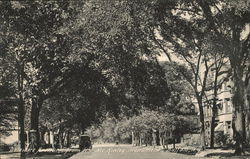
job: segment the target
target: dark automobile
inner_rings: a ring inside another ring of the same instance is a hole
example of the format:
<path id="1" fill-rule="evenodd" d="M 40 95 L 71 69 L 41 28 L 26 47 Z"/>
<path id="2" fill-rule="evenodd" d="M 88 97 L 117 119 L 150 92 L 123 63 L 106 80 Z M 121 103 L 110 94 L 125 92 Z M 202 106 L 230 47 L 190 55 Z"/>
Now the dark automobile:
<path id="1" fill-rule="evenodd" d="M 91 141 L 89 136 L 85 135 L 82 135 L 80 136 L 79 147 L 81 151 L 84 149 L 91 149 L 92 147 Z"/>

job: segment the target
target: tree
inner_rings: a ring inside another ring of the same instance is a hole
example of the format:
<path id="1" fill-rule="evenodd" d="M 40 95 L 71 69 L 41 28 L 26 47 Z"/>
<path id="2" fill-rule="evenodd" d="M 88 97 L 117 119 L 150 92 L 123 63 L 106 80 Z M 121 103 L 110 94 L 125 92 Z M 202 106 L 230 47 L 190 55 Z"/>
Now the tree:
<path id="1" fill-rule="evenodd" d="M 154 12 L 151 12 L 154 16 L 156 20 L 153 24 L 154 27 L 151 29 L 153 37 L 152 39 L 155 43 L 170 60 L 172 59 L 169 52 L 170 50 L 174 50 L 174 52 L 186 56 L 184 59 L 191 68 L 195 68 L 193 72 L 195 75 L 194 77 L 195 81 L 200 81 L 197 75 L 199 70 L 199 62 L 205 65 L 206 70 L 204 74 L 204 84 L 201 84 L 203 87 L 206 82 L 206 75 L 209 69 L 206 53 L 203 53 L 203 47 L 207 44 L 202 40 L 209 36 L 215 36 L 217 40 L 214 40 L 220 44 L 220 48 L 225 50 L 223 52 L 229 57 L 233 72 L 233 76 L 235 81 L 234 98 L 235 117 L 233 121 L 237 121 L 235 129 L 236 141 L 237 148 L 236 154 L 240 154 L 243 148 L 244 134 L 244 123 L 244 113 L 240 112 L 244 109 L 243 105 L 246 100 L 242 97 L 246 97 L 246 92 L 243 88 L 244 83 L 242 79 L 243 77 L 243 69 L 245 66 L 249 52 L 248 48 L 249 34 L 246 30 L 248 23 L 247 17 L 249 13 L 247 9 L 249 5 L 248 1 L 244 0 L 240 1 L 240 3 L 236 2 L 216 1 L 205 1 L 195 0 L 193 1 L 155 1 L 148 6 L 152 7 Z M 195 95 L 197 96 L 200 109 L 201 122 L 203 122 L 203 116 L 201 104 L 202 102 L 203 91 L 202 91 Z M 163 39 L 157 38 L 155 30 L 157 29 Z M 195 65 L 189 60 L 194 60 L 194 56 L 196 53 L 197 61 Z M 246 32 L 246 36 L 245 36 L 239 36 Z M 203 125 L 201 133 L 204 131 Z M 230 50 L 237 50 L 233 52 Z M 193 52 L 191 55 L 189 51 Z M 203 142 L 203 148 L 204 146 L 204 140 Z M 248 75 L 246 76 L 248 80 Z"/>
<path id="2" fill-rule="evenodd" d="M 169 113 L 173 113 L 179 115 L 186 114 L 190 114 L 191 110 L 190 106 L 192 105 L 192 100 L 191 102 L 192 94 L 193 94 L 192 89 L 188 83 L 186 78 L 190 78 L 187 80 L 192 80 L 193 75 L 192 74 L 191 70 L 190 70 L 182 65 L 172 61 L 173 62 L 165 62 L 161 64 L 164 70 L 166 79 L 170 90 L 171 94 L 166 107 L 166 111 Z M 186 77 L 182 76 L 183 72 L 186 72 L 187 76 Z"/>
<path id="3" fill-rule="evenodd" d="M 154 56 L 153 52 L 162 52 L 166 54 L 170 61 L 173 61 L 169 52 L 171 50 L 186 63 L 192 72 L 193 76 L 193 80 L 190 80 L 189 76 L 183 72 L 183 75 L 186 76 L 190 84 L 194 90 L 194 93 L 198 103 L 200 111 L 201 130 L 202 140 L 202 147 L 205 148 L 205 136 L 204 119 L 202 101 L 204 96 L 207 79 L 207 75 L 210 68 L 208 64 L 208 60 L 207 55 L 203 53 L 203 48 L 205 44 L 203 40 L 207 35 L 207 26 L 203 24 L 205 18 L 201 18 L 195 15 L 192 16 L 192 20 L 185 18 L 184 14 L 189 13 L 195 13 L 199 14 L 200 12 L 197 8 L 187 9 L 184 5 L 192 6 L 192 2 L 180 1 L 172 2 L 174 1 L 153 1 L 152 3 L 146 2 L 139 2 L 137 1 L 132 4 L 135 5 L 131 8 L 141 8 L 136 10 L 137 14 L 141 16 L 135 24 L 142 25 L 144 29 L 143 30 L 148 36 L 147 41 L 151 44 L 146 46 L 152 56 Z M 205 73 L 200 72 L 205 68 Z M 138 18 L 137 16 L 133 16 L 134 19 Z"/>
<path id="4" fill-rule="evenodd" d="M 57 30 L 62 25 L 63 21 L 67 20 L 72 12 L 71 7 L 68 2 L 40 2 L 5 2 L 1 3 L 2 10 L 1 14 L 3 19 L 8 25 L 6 30 L 8 30 L 5 34 L 9 37 L 8 46 L 8 53 L 17 57 L 17 63 L 16 67 L 18 74 L 18 83 L 19 93 L 23 93 L 24 92 L 22 84 L 25 79 L 30 87 L 25 88 L 25 93 L 31 95 L 28 97 L 32 98 L 31 129 L 36 130 L 38 141 L 36 149 L 39 147 L 39 140 L 38 125 L 39 113 L 43 101 L 57 91 L 59 87 L 62 88 L 62 80 L 58 80 L 61 76 L 66 67 L 64 67 L 66 63 L 65 58 L 67 54 L 65 48 L 68 48 L 64 38 Z M 20 111 L 24 112 L 23 105 L 23 99 L 22 94 L 20 94 Z M 24 116 L 22 112 L 22 118 Z"/>
<path id="5" fill-rule="evenodd" d="M 62 137 L 65 132 L 70 133 L 69 130 L 74 130 L 78 134 L 84 134 L 87 127 L 94 123 L 98 123 L 100 118 L 107 111 L 103 107 L 107 106 L 107 95 L 104 91 L 104 87 L 106 83 L 106 79 L 97 71 L 90 68 L 86 66 L 81 74 L 78 75 L 77 78 L 72 79 L 58 94 L 46 100 L 44 105 L 41 109 L 41 123 L 45 128 L 48 127 L 49 129 L 54 131 L 59 130 L 60 141 L 63 141 Z"/>
<path id="6" fill-rule="evenodd" d="M 188 132 L 192 130 L 192 128 L 193 128 L 189 122 L 184 116 L 180 115 L 173 114 L 147 110 L 142 110 L 140 115 L 131 117 L 129 120 L 129 124 L 125 124 L 126 128 L 124 129 L 132 131 L 133 136 L 132 137 L 132 143 L 133 143 L 138 146 L 138 145 L 142 145 L 142 138 L 144 138 L 144 144 L 149 145 L 156 145 L 161 144 L 164 146 L 169 143 L 165 143 L 166 140 L 171 138 L 173 141 L 176 140 L 176 137 L 179 137 Z M 158 141 L 161 139 L 163 141 Z"/>
<path id="7" fill-rule="evenodd" d="M 211 67 L 209 64 L 209 60 L 208 56 L 203 52 L 203 48 L 205 44 L 203 40 L 206 31 L 200 30 L 199 23 L 197 24 L 194 22 L 193 26 L 191 27 L 182 20 L 180 15 L 174 19 L 173 17 L 167 18 L 162 20 L 161 26 L 161 34 L 163 38 L 164 44 L 171 45 L 167 47 L 174 52 L 172 53 L 177 53 L 177 57 L 179 57 L 191 71 L 193 78 L 191 78 L 189 72 L 182 72 L 186 69 L 179 69 L 182 75 L 187 81 L 190 85 L 194 92 L 194 96 L 197 102 L 199 108 L 199 112 L 201 125 L 201 134 L 202 148 L 205 149 L 205 127 L 204 123 L 203 102 L 207 83 L 208 73 Z M 166 19 L 173 20 L 174 26 L 166 21 Z M 193 32 L 193 35 L 190 36 L 190 32 Z M 170 56 L 168 52 L 164 52 L 169 56 Z M 171 36 L 167 33 L 171 32 Z M 160 45 L 164 48 L 165 46 Z"/>
<path id="8" fill-rule="evenodd" d="M 213 37 L 211 37 L 206 39 L 207 43 L 206 49 L 205 50 L 210 57 L 212 65 L 212 67 L 210 73 L 210 77 L 209 77 L 207 86 L 206 90 L 208 95 L 213 96 L 212 98 L 206 97 L 207 99 L 206 103 L 208 107 L 210 106 L 212 110 L 212 114 L 210 132 L 210 148 L 214 148 L 214 137 L 215 131 L 214 133 L 215 125 L 215 119 L 218 114 L 219 105 L 218 102 L 218 98 L 219 90 L 226 81 L 228 81 L 231 75 L 230 70 L 231 72 L 231 70 L 228 64 L 228 60 L 225 56 L 221 50 L 213 41 Z"/>
<path id="9" fill-rule="evenodd" d="M 140 17 L 137 13 L 137 8 L 140 8 L 140 4 L 138 1 L 137 3 L 128 1 L 106 3 L 102 1 L 88 1 L 82 10 L 81 16 L 77 22 L 73 22 L 70 26 L 74 26 L 74 29 L 70 29 L 66 30 L 69 35 L 73 36 L 77 39 L 74 56 L 72 57 L 76 60 L 80 57 L 85 58 L 86 54 L 96 59 L 90 64 L 93 65 L 99 70 L 110 80 L 109 85 L 106 89 L 110 97 L 110 101 L 109 108 L 118 115 L 119 111 L 119 106 L 126 106 L 133 110 L 134 112 L 145 103 L 147 107 L 164 105 L 164 102 L 169 94 L 166 83 L 163 78 L 163 71 L 157 66 L 155 58 L 156 54 L 150 51 L 151 43 L 144 39 L 148 39 L 148 29 L 143 28 L 144 23 L 149 23 L 144 19 L 139 21 Z M 158 95 L 152 95 L 153 90 Z M 147 97 L 152 98 L 147 101 Z M 161 81 L 161 87 L 158 86 Z"/>
<path id="10" fill-rule="evenodd" d="M 248 66 L 249 44 L 249 29 L 247 32 L 249 12 L 249 1 L 245 0 L 239 1 L 220 1 L 214 0 L 210 1 L 200 0 L 186 2 L 182 1 L 170 2 L 166 1 L 162 2 L 160 1 L 157 9 L 156 16 L 160 21 L 159 26 L 161 27 L 162 37 L 166 39 L 168 38 L 170 42 L 175 44 L 178 48 L 182 48 L 182 46 L 191 47 L 190 43 L 197 45 L 198 48 L 204 44 L 200 43 L 206 36 L 214 36 L 214 42 L 218 44 L 225 55 L 229 58 L 232 69 L 232 74 L 234 83 L 233 92 L 234 96 L 233 101 L 234 112 L 233 125 L 236 143 L 235 154 L 240 154 L 244 151 L 245 129 L 245 112 L 244 114 L 245 107 L 244 100 L 246 96 L 246 90 L 244 86 L 244 81 L 249 81 L 243 78 L 249 78 L 247 73 L 244 77 L 244 68 Z M 168 53 L 166 47 L 158 46 L 166 53 Z M 184 53 L 188 50 L 179 50 L 179 51 Z M 176 45 L 179 41 L 182 45 Z M 157 40 L 156 43 L 161 44 Z M 169 28 L 175 29 L 173 31 Z M 193 42 L 190 38 L 193 38 Z M 196 50 L 192 51 L 196 53 Z M 171 45 L 168 49 L 172 47 Z M 201 117 L 202 113 L 200 113 Z"/>
<path id="11" fill-rule="evenodd" d="M 232 70 L 233 84 L 234 82 L 233 93 L 233 118 L 232 122 L 236 144 L 235 145 L 235 154 L 240 155 L 244 152 L 246 135 L 245 128 L 246 127 L 245 118 L 246 116 L 245 111 L 248 106 L 246 107 L 245 103 L 247 94 L 245 84 L 248 84 L 248 74 L 244 74 L 244 68 L 249 66 L 249 38 L 250 40 L 249 30 L 246 29 L 249 24 L 248 18 L 250 14 L 249 10 L 249 1 L 245 0 L 239 1 L 213 1 L 213 3 L 209 3 L 205 1 L 197 1 L 197 3 L 201 8 L 204 16 L 210 29 L 211 34 L 216 37 L 218 42 L 224 50 L 224 54 L 229 58 Z"/>
<path id="12" fill-rule="evenodd" d="M 20 148 L 22 151 L 25 149 L 24 118 L 25 113 L 24 100 L 24 85 L 23 81 L 24 75 L 24 67 L 22 58 L 19 53 L 18 51 L 14 54 L 8 54 L 9 48 L 9 43 L 11 40 L 11 36 L 14 32 L 8 32 L 8 29 L 6 23 L 5 23 L 1 25 L 1 29 L 2 31 L 0 35 L 1 49 L 1 84 L 2 89 L 1 95 L 3 107 L 2 115 L 4 114 L 8 114 L 3 122 L 10 120 L 8 125 L 12 125 L 10 123 L 15 121 L 13 117 L 17 115 L 18 123 L 18 129 L 20 128 L 19 138 L 20 140 Z M 15 107 L 12 106 L 17 106 L 17 111 Z M 6 20 L 2 18 L 0 18 L 4 21 Z"/>
<path id="13" fill-rule="evenodd" d="M 15 93 L 13 88 L 8 81 L 11 81 L 6 79 L 9 79 L 5 77 L 0 77 L 0 103 L 1 107 L 0 118 L 0 135 L 8 136 L 10 133 L 14 124 L 15 119 L 16 121 L 17 115 L 17 111 L 16 107 L 18 103 L 15 97 Z M 3 73 L 2 70 L 1 72 Z"/>
<path id="14" fill-rule="evenodd" d="M 130 9 L 133 3 L 126 2 L 124 6 L 120 8 L 114 5 L 123 6 L 124 2 L 114 2 L 113 8 L 106 7 L 105 13 L 99 5 L 104 3 L 100 1 L 97 3 L 90 1 L 85 5 L 82 11 L 78 14 L 77 6 L 70 2 L 38 2 L 4 2 L 0 5 L 3 8 L 1 13 L 3 19 L 8 25 L 6 34 L 10 39 L 8 47 L 8 51 L 13 57 L 17 51 L 18 55 L 20 70 L 20 82 L 26 81 L 29 86 L 25 88 L 25 92 L 31 99 L 31 107 L 30 128 L 36 131 L 37 137 L 35 151 L 39 148 L 39 113 L 45 100 L 52 97 L 60 91 L 73 80 L 79 79 L 84 81 L 85 75 L 89 75 L 95 78 L 95 74 L 88 74 L 88 70 L 96 70 L 101 72 L 110 79 L 110 84 L 112 89 L 116 79 L 118 79 L 117 83 L 121 81 L 121 77 L 125 82 L 127 79 L 135 81 L 129 85 L 135 88 L 139 92 L 143 85 L 138 76 L 134 78 L 137 73 L 133 71 L 135 67 L 139 73 L 139 66 L 145 65 L 141 57 L 144 55 L 152 62 L 152 55 L 148 55 L 147 44 L 141 39 L 146 35 L 144 30 L 140 28 L 136 21 L 137 15 L 133 13 L 136 8 L 132 8 L 131 12 L 125 9 Z M 100 17 L 112 18 L 114 11 L 119 11 L 119 17 L 115 17 L 113 22 L 108 19 L 103 19 L 95 26 L 97 20 L 92 17 Z M 110 96 L 114 96 L 116 92 L 106 87 Z M 116 110 L 116 104 L 112 104 L 111 109 Z M 121 25 L 129 19 L 126 18 L 131 18 L 125 26 Z M 85 19 L 79 17 L 83 14 L 87 15 Z M 111 103 L 116 100 L 109 98 Z M 71 24 L 76 25 L 72 30 Z M 155 85 L 150 88 L 156 90 Z M 116 73 L 119 78 L 114 78 Z M 107 29 L 108 25 L 112 30 Z M 135 39 L 136 43 L 132 42 Z"/>

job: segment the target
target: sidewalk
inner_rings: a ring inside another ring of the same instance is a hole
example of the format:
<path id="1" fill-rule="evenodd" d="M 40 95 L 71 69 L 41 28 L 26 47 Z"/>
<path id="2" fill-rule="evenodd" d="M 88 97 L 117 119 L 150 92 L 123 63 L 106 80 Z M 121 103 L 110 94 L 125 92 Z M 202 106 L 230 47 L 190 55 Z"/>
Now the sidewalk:
<path id="1" fill-rule="evenodd" d="M 19 159 L 20 157 L 20 153 L 16 152 L 0 152 L 0 159 L 11 159 L 9 158 L 14 159 Z"/>
<path id="2" fill-rule="evenodd" d="M 77 149 L 59 149 L 56 151 L 55 151 L 52 149 L 40 149 L 37 154 L 32 154 L 26 153 L 26 159 L 33 159 L 35 157 L 37 159 L 64 159 L 68 158 L 73 155 L 79 152 L 79 150 Z M 17 152 L 0 152 L 0 159 L 19 159 L 21 153 Z"/>
<path id="3" fill-rule="evenodd" d="M 234 150 L 230 149 L 229 150 L 217 149 L 206 149 L 206 150 L 198 152 L 195 156 L 196 157 L 216 157 L 214 156 L 221 157 L 229 157 L 233 155 Z"/>

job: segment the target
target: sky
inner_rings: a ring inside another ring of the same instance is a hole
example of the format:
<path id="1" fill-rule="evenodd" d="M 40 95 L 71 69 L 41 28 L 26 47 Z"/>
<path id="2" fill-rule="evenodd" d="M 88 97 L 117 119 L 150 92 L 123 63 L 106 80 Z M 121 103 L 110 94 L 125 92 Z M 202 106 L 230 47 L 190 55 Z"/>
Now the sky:
<path id="1" fill-rule="evenodd" d="M 167 61 L 168 59 L 166 55 L 165 54 L 161 54 L 161 55 L 157 57 L 159 61 Z"/>

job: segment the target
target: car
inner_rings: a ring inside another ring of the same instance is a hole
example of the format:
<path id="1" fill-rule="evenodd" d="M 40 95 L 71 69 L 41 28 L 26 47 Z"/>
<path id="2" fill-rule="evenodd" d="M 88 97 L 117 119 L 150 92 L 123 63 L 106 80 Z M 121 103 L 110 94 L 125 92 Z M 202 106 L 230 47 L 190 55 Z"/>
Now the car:
<path id="1" fill-rule="evenodd" d="M 82 135 L 80 136 L 79 147 L 81 151 L 85 149 L 92 149 L 92 145 L 90 137 L 87 135 Z"/>

